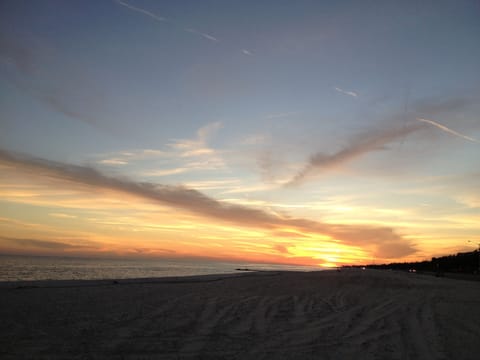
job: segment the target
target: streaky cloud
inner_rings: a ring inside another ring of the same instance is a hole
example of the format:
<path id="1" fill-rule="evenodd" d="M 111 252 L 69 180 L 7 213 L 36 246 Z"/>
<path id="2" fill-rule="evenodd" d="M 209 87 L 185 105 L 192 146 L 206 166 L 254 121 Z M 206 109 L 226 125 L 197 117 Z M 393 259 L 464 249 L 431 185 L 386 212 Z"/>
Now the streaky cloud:
<path id="1" fill-rule="evenodd" d="M 91 167 L 64 163 L 11 152 L 0 149 L 0 163 L 13 170 L 26 172 L 30 176 L 41 177 L 65 182 L 71 186 L 78 185 L 101 189 L 111 190 L 149 200 L 164 205 L 183 209 L 191 213 L 216 220 L 232 223 L 240 226 L 261 228 L 273 231 L 285 229 L 295 229 L 299 231 L 325 235 L 351 246 L 365 246 L 375 252 L 376 256 L 387 258 L 394 258 L 409 255 L 416 251 L 409 241 L 405 239 L 391 228 L 376 226 L 333 224 L 276 214 L 257 208 L 223 202 L 207 196 L 199 191 L 181 186 L 175 186 L 133 181 L 125 178 L 117 178 L 106 175 Z"/>
<path id="2" fill-rule="evenodd" d="M 338 87 L 334 87 L 335 90 L 340 93 L 350 96 L 354 97 L 358 97 L 358 93 L 351 91 L 347 91 L 342 89 Z"/>
<path id="3" fill-rule="evenodd" d="M 62 63 L 62 68 L 54 70 L 59 79 L 68 79 L 68 81 L 57 82 L 51 78 L 47 58 L 60 57 L 57 49 L 48 42 L 36 40 L 37 41 L 27 40 L 18 35 L 5 33 L 0 35 L 0 62 L 5 62 L 15 67 L 15 71 L 6 74 L 5 79 L 25 94 L 45 105 L 52 110 L 67 117 L 77 120 L 110 133 L 118 132 L 115 128 L 107 126 L 98 119 L 98 113 L 105 111 L 105 93 L 99 90 L 98 83 L 83 69 L 74 63 L 68 62 Z M 88 88 L 88 91 L 83 90 Z"/>
<path id="4" fill-rule="evenodd" d="M 192 139 L 174 139 L 168 145 L 171 149 L 175 150 L 180 158 L 188 158 L 209 157 L 219 163 L 223 163 L 223 161 L 215 149 L 209 147 L 208 142 L 211 136 L 223 126 L 221 122 L 212 122 L 198 129 L 196 138 Z"/>
<path id="5" fill-rule="evenodd" d="M 69 219 L 77 218 L 77 216 L 69 214 L 61 213 L 49 213 L 48 215 L 52 217 L 58 218 Z"/>
<path id="6" fill-rule="evenodd" d="M 58 250 L 81 249 L 92 249 L 98 247 L 93 244 L 87 245 L 70 244 L 64 242 L 44 240 L 37 239 L 25 238 L 3 237 L 3 235 L 0 239 L 8 243 L 12 243 L 20 246 L 40 248 L 52 250 Z"/>
<path id="7" fill-rule="evenodd" d="M 306 165 L 291 178 L 286 184 L 286 186 L 293 186 L 298 185 L 305 181 L 309 176 L 328 171 L 350 162 L 373 151 L 383 150 L 385 145 L 405 136 L 424 128 L 424 124 L 412 124 L 401 128 L 391 128 L 384 130 L 362 134 L 353 139 L 349 145 L 338 151 L 331 154 L 327 154 L 319 152 L 312 155 Z"/>
<path id="8" fill-rule="evenodd" d="M 219 40 L 215 37 L 209 34 L 205 33 L 202 32 L 192 28 L 185 28 L 184 30 L 187 32 L 200 35 L 201 36 L 211 41 L 215 42 L 219 42 Z"/>
<path id="9" fill-rule="evenodd" d="M 129 10 L 137 12 L 147 16 L 157 21 L 162 22 L 167 22 L 177 27 L 178 26 L 183 27 L 183 30 L 189 33 L 199 35 L 205 39 L 216 43 L 220 43 L 220 39 L 213 35 L 205 32 L 200 31 L 194 28 L 188 27 L 184 27 L 178 23 L 161 16 L 159 16 L 152 12 L 142 8 L 134 6 L 124 1 L 120 0 L 112 0 L 116 3 L 129 9 Z M 244 55 L 253 56 L 253 53 L 247 49 L 241 49 L 241 51 Z"/>
<path id="10" fill-rule="evenodd" d="M 167 19 L 163 17 L 157 15 L 147 10 L 137 7 L 136 7 L 125 2 L 120 0 L 113 0 L 117 3 L 133 11 L 135 11 L 143 14 L 150 17 L 155 20 L 158 21 L 163 22 L 167 21 Z"/>
<path id="11" fill-rule="evenodd" d="M 107 165 L 118 166 L 127 165 L 128 163 L 128 162 L 122 159 L 116 158 L 113 158 L 109 159 L 105 159 L 98 161 L 99 164 L 103 164 Z"/>
<path id="12" fill-rule="evenodd" d="M 464 135 L 453 130 L 435 121 L 427 119 L 420 118 L 416 118 L 418 121 L 432 125 L 443 131 L 453 135 L 464 139 L 473 142 L 480 143 L 479 141 L 471 137 Z"/>
<path id="13" fill-rule="evenodd" d="M 159 16 L 152 12 L 142 8 L 134 6 L 121 0 L 113 0 L 117 3 L 131 10 L 145 15 L 157 21 L 162 22 L 168 22 L 172 23 L 173 22 L 168 20 L 165 17 Z M 185 31 L 190 33 L 199 35 L 208 40 L 215 42 L 219 42 L 219 39 L 215 37 L 210 34 L 205 33 L 192 28 L 184 28 Z"/>
<path id="14" fill-rule="evenodd" d="M 143 174 L 147 176 L 156 177 L 169 176 L 187 172 L 190 169 L 180 167 L 180 168 L 165 169 L 148 171 Z"/>

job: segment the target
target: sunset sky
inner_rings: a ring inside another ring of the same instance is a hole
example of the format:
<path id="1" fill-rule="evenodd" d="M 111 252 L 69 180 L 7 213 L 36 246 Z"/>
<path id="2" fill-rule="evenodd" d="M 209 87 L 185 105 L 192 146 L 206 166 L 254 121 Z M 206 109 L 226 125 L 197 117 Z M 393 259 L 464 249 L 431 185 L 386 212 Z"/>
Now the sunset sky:
<path id="1" fill-rule="evenodd" d="M 16 1 L 0 2 L 0 253 L 78 256 L 194 258 L 323 266 L 428 259 L 434 256 L 475 249 L 480 240 L 480 3 L 474 0 L 396 1 L 251 1 L 247 0 L 185 1 L 124 0 L 72 1 Z"/>

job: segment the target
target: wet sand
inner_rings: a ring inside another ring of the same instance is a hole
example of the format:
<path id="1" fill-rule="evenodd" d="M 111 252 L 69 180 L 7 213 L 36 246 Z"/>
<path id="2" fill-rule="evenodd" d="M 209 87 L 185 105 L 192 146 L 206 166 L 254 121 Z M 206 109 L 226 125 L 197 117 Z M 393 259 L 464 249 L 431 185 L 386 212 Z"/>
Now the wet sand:
<path id="1" fill-rule="evenodd" d="M 271 359 L 478 359 L 480 355 L 480 283 L 389 271 L 349 270 L 306 273 L 272 272 L 252 272 L 235 275 L 140 280 L 37 282 L 0 284 L 0 359 Z"/>

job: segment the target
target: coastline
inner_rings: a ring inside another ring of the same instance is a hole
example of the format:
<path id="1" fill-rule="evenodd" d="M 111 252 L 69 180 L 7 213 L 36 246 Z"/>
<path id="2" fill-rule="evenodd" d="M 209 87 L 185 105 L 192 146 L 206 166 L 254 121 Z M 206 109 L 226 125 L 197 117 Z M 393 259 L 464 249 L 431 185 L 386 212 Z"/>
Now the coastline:
<path id="1" fill-rule="evenodd" d="M 480 335 L 480 286 L 473 282 L 397 272 L 354 269 L 350 270 L 311 272 L 245 272 L 234 274 L 145 279 L 111 280 L 44 281 L 19 284 L 0 284 L 0 356 L 4 359 L 32 358 L 43 359 L 71 358 L 76 359 L 201 359 L 332 359 L 420 358 L 425 359 L 475 359 L 480 350 L 478 339 Z"/>
<path id="2" fill-rule="evenodd" d="M 54 288 L 96 287 L 120 285 L 167 284 L 185 284 L 211 282 L 223 280 L 231 278 L 255 276 L 272 276 L 281 273 L 287 273 L 290 271 L 250 270 L 247 272 L 242 270 L 234 273 L 196 275 L 174 276 L 136 278 L 97 279 L 82 279 L 60 280 L 53 279 L 43 280 L 28 280 L 0 281 L 0 289 L 18 289 L 37 288 L 41 289 Z"/>
<path id="3" fill-rule="evenodd" d="M 36 256 L 0 255 L 0 282 L 13 281 L 95 280 L 119 280 L 126 279 L 176 277 L 219 274 L 235 274 L 246 271 L 315 271 L 322 270 L 317 267 L 312 267 L 296 265 L 286 265 L 259 263 L 242 263 L 219 261 L 208 261 L 204 259 L 191 260 L 187 259 L 142 259 L 98 258 Z"/>

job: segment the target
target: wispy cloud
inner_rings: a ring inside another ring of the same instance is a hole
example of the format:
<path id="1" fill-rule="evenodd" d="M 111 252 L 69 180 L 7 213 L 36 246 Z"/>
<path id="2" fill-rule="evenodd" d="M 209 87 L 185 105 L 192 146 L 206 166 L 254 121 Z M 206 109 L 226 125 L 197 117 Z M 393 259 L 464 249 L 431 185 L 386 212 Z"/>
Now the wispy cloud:
<path id="1" fill-rule="evenodd" d="M 185 28 L 184 30 L 187 32 L 200 35 L 201 36 L 211 41 L 215 42 L 219 42 L 219 40 L 215 37 L 209 34 L 205 33 L 202 32 L 192 28 Z"/>
<path id="2" fill-rule="evenodd" d="M 368 153 L 375 151 L 383 150 L 385 145 L 421 129 L 425 126 L 421 124 L 413 124 L 400 128 L 391 128 L 384 130 L 371 132 L 359 135 L 353 139 L 349 145 L 338 151 L 330 154 L 320 153 L 316 153 L 311 156 L 308 162 L 291 180 L 287 182 L 287 186 L 297 185 L 305 181 L 307 177 L 336 168 L 362 156 Z"/>
<path id="3" fill-rule="evenodd" d="M 311 220 L 280 215 L 260 209 L 245 206 L 226 203 L 207 196 L 199 191 L 181 186 L 173 186 L 143 182 L 137 182 L 123 178 L 116 178 L 106 175 L 91 167 L 68 164 L 9 152 L 4 150 L 0 150 L 0 163 L 17 171 L 22 170 L 32 176 L 42 177 L 64 182 L 70 186 L 78 185 L 111 190 L 149 200 L 164 205 L 183 209 L 191 213 L 221 221 L 233 223 L 245 227 L 253 227 L 272 230 L 296 229 L 300 231 L 329 236 L 337 241 L 356 246 L 364 246 L 371 249 L 380 257 L 393 258 L 412 254 L 415 250 L 408 240 L 404 239 L 391 228 L 374 226 L 348 225 L 329 224 Z"/>
<path id="4" fill-rule="evenodd" d="M 119 166 L 128 164 L 134 161 L 149 159 L 164 158 L 168 158 L 172 156 L 170 152 L 157 149 L 135 149 L 131 150 L 114 152 L 95 155 L 94 158 L 96 158 L 94 161 L 99 164 Z M 96 159 L 101 158 L 100 161 Z"/>
<path id="5" fill-rule="evenodd" d="M 281 185 L 269 183 L 268 184 L 252 185 L 243 186 L 239 186 L 230 190 L 225 191 L 224 194 L 247 194 L 249 193 L 260 192 L 264 193 L 273 190 L 281 188 Z"/>
<path id="6" fill-rule="evenodd" d="M 149 169 L 139 173 L 142 175 L 152 177 L 169 176 L 192 171 L 218 170 L 224 168 L 225 164 L 221 151 L 213 148 L 208 144 L 214 135 L 222 126 L 222 122 L 212 122 L 198 129 L 194 137 L 183 139 L 173 139 L 167 144 L 165 149 L 137 149 L 113 152 L 104 154 L 94 155 L 92 160 L 97 164 L 111 166 L 121 166 L 132 165 L 137 162 L 141 162 L 148 159 Z"/>
<path id="7" fill-rule="evenodd" d="M 188 168 L 180 167 L 181 168 L 163 169 L 147 171 L 143 173 L 145 176 L 158 177 L 169 176 L 187 172 L 189 170 Z"/>
<path id="8" fill-rule="evenodd" d="M 436 127 L 443 131 L 453 135 L 464 139 L 469 141 L 479 143 L 479 141 L 471 137 L 464 135 L 453 130 L 439 123 L 432 120 L 425 119 L 421 118 L 417 118 L 418 121 L 422 122 L 427 123 Z"/>
<path id="9" fill-rule="evenodd" d="M 232 189 L 240 187 L 240 179 L 226 179 L 224 180 L 214 180 L 196 181 L 184 183 L 184 186 L 201 190 L 224 189 Z"/>
<path id="10" fill-rule="evenodd" d="M 119 166 L 128 164 L 128 161 L 121 159 L 117 158 L 113 158 L 111 159 L 103 159 L 99 161 L 98 162 L 98 163 L 108 165 Z"/>
<path id="11" fill-rule="evenodd" d="M 61 54 L 57 52 L 54 46 L 44 40 L 34 40 L 13 34 L 2 33 L 0 37 L 0 62 L 5 62 L 14 67 L 16 71 L 6 74 L 5 78 L 27 95 L 41 102 L 53 110 L 68 117 L 87 123 L 103 130 L 110 130 L 98 122 L 97 116 L 105 110 L 105 94 L 100 91 L 101 87 L 88 73 L 76 63 L 63 60 L 61 68 L 55 67 L 56 76 L 52 76 L 52 59 L 61 58 Z"/>
<path id="12" fill-rule="evenodd" d="M 335 89 L 336 91 L 345 95 L 351 96 L 356 98 L 357 96 L 358 98 L 358 93 L 351 91 L 347 91 L 342 89 L 338 87 L 334 87 L 334 91 Z"/>
<path id="13" fill-rule="evenodd" d="M 61 218 L 70 219 L 77 218 L 76 216 L 68 214 L 62 213 L 49 213 L 48 215 L 52 217 Z"/>
<path id="14" fill-rule="evenodd" d="M 140 13 L 160 22 L 166 22 L 174 24 L 174 22 L 164 17 L 157 15 L 152 12 L 142 8 L 134 6 L 130 4 L 120 0 L 113 0 L 117 3 L 133 11 Z M 210 34 L 200 31 L 190 27 L 186 27 L 182 29 L 189 33 L 199 35 L 204 38 L 213 42 L 220 42 L 220 40 L 214 36 Z"/>
<path id="15" fill-rule="evenodd" d="M 161 16 L 159 16 L 147 10 L 137 7 L 134 6 L 120 0 L 113 0 L 117 3 L 129 9 L 140 13 L 150 17 L 151 18 L 157 21 L 163 22 L 167 20 L 167 19 Z"/>
<path id="16" fill-rule="evenodd" d="M 215 43 L 220 43 L 220 39 L 213 35 L 196 29 L 191 27 L 184 27 L 177 23 L 164 17 L 157 15 L 152 12 L 142 8 L 134 6 L 121 0 L 114 0 L 114 2 L 127 8 L 130 10 L 140 13 L 160 22 L 167 22 L 173 25 L 180 26 L 184 31 L 192 34 L 199 35 L 205 39 Z M 245 49 L 241 49 L 241 52 L 245 55 L 249 56 L 253 56 L 253 53 L 249 50 Z"/>
<path id="17" fill-rule="evenodd" d="M 173 149 L 179 152 L 180 157 L 197 157 L 207 155 L 213 155 L 217 152 L 208 146 L 208 142 L 213 135 L 223 126 L 221 122 L 214 122 L 200 128 L 197 132 L 196 138 L 192 139 L 176 139 L 167 145 Z"/>
<path id="18" fill-rule="evenodd" d="M 91 245 L 85 245 L 73 244 L 57 241 L 42 240 L 38 239 L 22 238 L 4 237 L 0 237 L 0 239 L 6 242 L 7 244 L 10 243 L 23 247 L 30 247 L 43 249 L 56 250 L 63 250 L 86 249 L 92 249 L 98 247 Z"/>
<path id="19" fill-rule="evenodd" d="M 160 16 L 150 11 L 132 5 L 120 0 L 113 0 L 118 4 L 124 6 L 128 9 L 138 12 L 151 18 L 156 21 L 172 23 L 173 25 L 173 22 L 162 16 Z M 183 28 L 186 32 L 193 34 L 199 35 L 208 40 L 215 42 L 221 42 L 214 36 L 206 33 L 189 27 Z"/>

